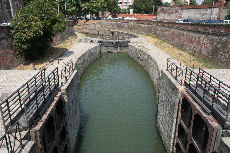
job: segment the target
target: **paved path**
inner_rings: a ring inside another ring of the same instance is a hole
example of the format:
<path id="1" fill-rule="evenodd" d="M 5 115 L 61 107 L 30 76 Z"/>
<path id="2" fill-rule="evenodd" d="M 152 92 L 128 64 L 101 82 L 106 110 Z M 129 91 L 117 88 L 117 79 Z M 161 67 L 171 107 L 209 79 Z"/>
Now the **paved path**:
<path id="1" fill-rule="evenodd" d="M 54 68 L 58 67 L 60 73 L 61 69 L 66 65 L 63 63 L 66 63 L 72 59 L 74 61 L 76 61 L 83 53 L 92 48 L 98 45 L 97 40 L 97 39 L 83 37 L 85 36 L 81 34 L 77 34 L 78 38 L 74 43 L 73 47 L 63 54 L 59 59 L 63 59 L 58 64 L 58 60 L 55 60 L 51 63 L 49 65 L 47 69 L 47 71 L 48 73 L 52 71 Z M 93 40 L 94 43 L 91 43 L 90 40 Z"/>
<path id="2" fill-rule="evenodd" d="M 36 70 L 0 70 L 0 101 L 13 92 L 23 85 L 26 82 L 33 76 L 40 71 Z"/>

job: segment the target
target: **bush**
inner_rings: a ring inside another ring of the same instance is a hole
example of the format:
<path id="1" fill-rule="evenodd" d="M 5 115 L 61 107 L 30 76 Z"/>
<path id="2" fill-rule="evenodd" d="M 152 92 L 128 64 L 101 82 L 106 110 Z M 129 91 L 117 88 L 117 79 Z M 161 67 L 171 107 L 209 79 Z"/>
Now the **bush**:
<path id="1" fill-rule="evenodd" d="M 56 8 L 51 3 L 45 0 L 35 0 L 27 5 L 27 6 L 19 10 L 16 14 L 14 19 L 12 23 L 12 28 L 13 44 L 15 48 L 16 51 L 20 54 L 24 55 L 25 59 L 28 60 L 35 60 L 42 56 L 47 49 L 47 48 L 52 40 L 52 37 L 56 35 L 59 31 L 60 32 L 64 31 L 66 27 L 66 23 L 65 18 L 63 14 L 57 14 Z"/>

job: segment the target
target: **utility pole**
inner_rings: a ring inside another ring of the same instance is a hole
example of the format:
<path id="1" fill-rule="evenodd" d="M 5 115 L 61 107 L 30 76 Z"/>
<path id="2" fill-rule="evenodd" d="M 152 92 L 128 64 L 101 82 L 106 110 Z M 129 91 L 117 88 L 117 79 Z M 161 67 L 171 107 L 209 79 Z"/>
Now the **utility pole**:
<path id="1" fill-rule="evenodd" d="M 58 15 L 60 12 L 59 0 L 58 1 Z"/>
<path id="2" fill-rule="evenodd" d="M 14 19 L 14 15 L 12 3 L 12 0 L 9 0 L 11 11 L 12 19 Z"/>
<path id="3" fill-rule="evenodd" d="M 65 16 L 67 20 L 67 15 L 66 11 L 67 7 L 67 3 L 66 0 L 65 1 L 65 9 L 64 7 L 65 11 Z"/>

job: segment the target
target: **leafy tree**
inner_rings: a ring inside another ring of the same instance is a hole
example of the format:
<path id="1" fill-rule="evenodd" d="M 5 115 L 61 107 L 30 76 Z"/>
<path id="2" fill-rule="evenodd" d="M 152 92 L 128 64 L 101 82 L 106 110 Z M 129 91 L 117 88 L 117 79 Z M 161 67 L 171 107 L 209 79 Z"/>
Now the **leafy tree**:
<path id="1" fill-rule="evenodd" d="M 133 4 L 134 12 L 135 13 L 147 13 L 145 14 L 149 13 L 152 13 L 153 11 L 153 0 L 135 0 Z M 157 0 L 159 1 L 161 0 Z"/>
<path id="2" fill-rule="evenodd" d="M 181 0 L 176 0 L 175 3 L 176 6 L 185 5 L 186 4 L 185 1 Z"/>
<path id="3" fill-rule="evenodd" d="M 154 2 L 154 13 L 157 13 L 158 7 L 163 5 L 162 1 L 160 0 L 154 0 L 153 4 Z"/>
<path id="4" fill-rule="evenodd" d="M 65 30 L 66 24 L 65 19 L 63 14 L 56 14 L 57 10 L 52 3 L 47 1 L 48 0 L 35 0 L 23 8 L 18 11 L 17 12 L 15 17 L 12 23 L 12 28 L 13 44 L 15 48 L 19 53 L 24 55 L 25 59 L 30 60 L 35 60 L 42 56 L 43 54 L 46 50 L 48 46 L 50 41 L 52 41 L 52 37 L 56 35 L 57 33 L 62 31 Z"/>
<path id="5" fill-rule="evenodd" d="M 121 12 L 121 10 L 119 6 L 118 5 L 118 1 L 116 0 L 107 0 L 107 11 L 109 11 L 112 15 L 113 16 Z"/>
<path id="6" fill-rule="evenodd" d="M 121 9 L 121 13 L 124 14 L 129 14 L 129 10 L 125 8 L 123 9 Z"/>
<path id="7" fill-rule="evenodd" d="M 205 0 L 201 3 L 204 4 L 213 4 L 213 1 L 215 3 L 219 0 Z"/>
<path id="8" fill-rule="evenodd" d="M 164 5 L 162 6 L 169 7 L 172 5 L 170 3 L 166 2 L 162 4 Z"/>
<path id="9" fill-rule="evenodd" d="M 190 5 L 198 5 L 196 1 L 197 0 L 190 0 Z"/>

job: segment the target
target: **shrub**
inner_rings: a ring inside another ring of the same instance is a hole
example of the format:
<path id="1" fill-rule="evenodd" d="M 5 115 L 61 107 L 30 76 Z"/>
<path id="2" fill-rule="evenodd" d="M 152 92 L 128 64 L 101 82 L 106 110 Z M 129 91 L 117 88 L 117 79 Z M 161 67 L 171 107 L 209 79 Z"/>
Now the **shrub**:
<path id="1" fill-rule="evenodd" d="M 56 8 L 52 4 L 52 3 L 45 0 L 35 0 L 27 5 L 27 6 L 19 10 L 16 14 L 14 19 L 12 23 L 12 28 L 13 44 L 15 48 L 16 51 L 20 54 L 24 55 L 25 59 L 28 60 L 35 60 L 42 56 L 47 49 L 48 46 L 50 41 L 52 41 L 52 37 L 56 35 L 57 33 L 62 31 L 65 30 L 66 26 L 65 18 L 63 14 L 57 14 Z"/>

